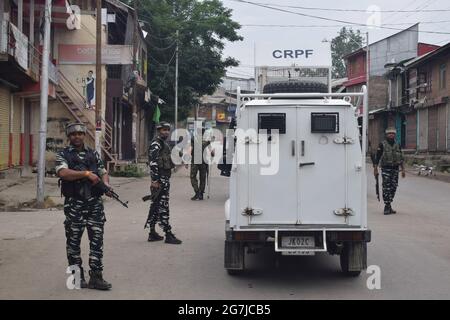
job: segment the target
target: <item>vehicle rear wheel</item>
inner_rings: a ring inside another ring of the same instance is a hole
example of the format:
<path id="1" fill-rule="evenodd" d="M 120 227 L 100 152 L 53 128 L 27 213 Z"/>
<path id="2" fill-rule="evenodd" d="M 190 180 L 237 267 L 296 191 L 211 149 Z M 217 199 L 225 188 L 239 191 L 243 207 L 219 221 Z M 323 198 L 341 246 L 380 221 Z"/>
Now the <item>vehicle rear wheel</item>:
<path id="1" fill-rule="evenodd" d="M 326 84 L 318 82 L 308 81 L 293 80 L 291 81 L 286 81 L 274 82 L 266 84 L 263 89 L 263 93 L 271 94 L 276 93 L 328 93 L 328 87 Z"/>
<path id="2" fill-rule="evenodd" d="M 360 275 L 361 271 L 367 267 L 367 246 L 365 242 L 348 242 L 344 244 L 344 247 L 340 255 L 340 263 L 342 271 L 346 276 L 352 277 L 356 277 Z"/>

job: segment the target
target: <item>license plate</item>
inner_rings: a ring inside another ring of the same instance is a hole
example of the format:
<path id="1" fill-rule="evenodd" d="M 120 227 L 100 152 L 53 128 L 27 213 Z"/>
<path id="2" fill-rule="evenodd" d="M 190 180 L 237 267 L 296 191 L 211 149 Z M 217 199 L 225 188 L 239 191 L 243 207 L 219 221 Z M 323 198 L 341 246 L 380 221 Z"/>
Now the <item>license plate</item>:
<path id="1" fill-rule="evenodd" d="M 282 240 L 281 247 L 286 248 L 314 248 L 315 246 L 315 238 L 312 236 L 288 236 L 286 237 L 282 237 Z"/>
<path id="2" fill-rule="evenodd" d="M 313 251 L 284 251 L 283 250 L 282 255 L 289 256 L 314 256 L 315 254 L 315 252 Z"/>

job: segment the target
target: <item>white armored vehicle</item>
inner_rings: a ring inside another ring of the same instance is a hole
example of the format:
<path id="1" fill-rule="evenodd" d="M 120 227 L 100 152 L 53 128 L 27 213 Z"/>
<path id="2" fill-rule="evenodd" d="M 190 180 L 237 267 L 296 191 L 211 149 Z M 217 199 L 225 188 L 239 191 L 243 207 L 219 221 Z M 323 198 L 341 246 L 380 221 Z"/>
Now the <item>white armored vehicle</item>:
<path id="1" fill-rule="evenodd" d="M 361 135 L 351 98 L 363 99 L 364 114 L 362 132 L 367 133 L 367 94 L 365 86 L 360 93 L 328 93 L 328 88 L 317 83 L 295 82 L 266 84 L 263 94 L 241 94 L 238 88 L 236 114 L 235 149 L 230 180 L 230 197 L 225 206 L 226 216 L 225 267 L 230 274 L 235 274 L 245 269 L 245 255 L 267 246 L 282 255 L 314 255 L 320 253 L 339 254 L 342 270 L 346 275 L 357 276 L 367 266 L 367 243 L 372 238 L 367 226 L 366 178 L 365 156 L 362 150 L 366 150 L 365 134 Z M 268 168 L 268 164 L 261 161 L 252 162 L 247 158 L 259 153 L 266 140 L 269 151 L 271 160 L 280 162 L 273 173 Z M 239 147 L 246 158 L 243 162 L 238 159 Z M 252 134 L 252 130 L 261 133 L 266 132 L 266 138 Z"/>

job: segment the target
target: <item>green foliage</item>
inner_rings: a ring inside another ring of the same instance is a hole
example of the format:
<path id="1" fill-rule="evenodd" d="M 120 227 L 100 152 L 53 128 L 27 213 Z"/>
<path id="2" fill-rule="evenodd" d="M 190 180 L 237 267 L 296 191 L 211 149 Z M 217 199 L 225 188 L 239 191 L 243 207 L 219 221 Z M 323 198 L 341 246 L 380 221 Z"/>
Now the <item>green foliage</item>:
<path id="1" fill-rule="evenodd" d="M 332 39 L 331 47 L 332 51 L 332 75 L 334 79 L 346 77 L 346 66 L 343 57 L 348 54 L 362 47 L 363 42 L 363 38 L 361 34 L 360 30 L 353 31 L 353 29 L 344 27 L 339 31 L 339 35 Z"/>
<path id="2" fill-rule="evenodd" d="M 239 62 L 230 57 L 223 57 L 223 52 L 225 41 L 235 42 L 243 39 L 236 32 L 241 27 L 238 23 L 232 20 L 232 10 L 224 7 L 220 0 L 206 0 L 202 1 L 190 0 L 140 0 L 138 10 L 140 19 L 146 23 L 144 27 L 149 33 L 147 37 L 149 44 L 148 60 L 149 72 L 149 85 L 152 92 L 162 98 L 167 103 L 161 107 L 161 120 L 173 122 L 174 106 L 175 65 L 176 33 L 179 32 L 178 38 L 179 48 L 179 119 L 183 120 L 201 96 L 207 94 L 212 94 L 220 83 L 228 67 L 237 66 Z"/>
<path id="3" fill-rule="evenodd" d="M 125 166 L 123 170 L 120 170 L 112 172 L 110 175 L 114 177 L 137 177 L 139 178 L 145 176 L 144 172 L 135 164 L 132 164 Z"/>

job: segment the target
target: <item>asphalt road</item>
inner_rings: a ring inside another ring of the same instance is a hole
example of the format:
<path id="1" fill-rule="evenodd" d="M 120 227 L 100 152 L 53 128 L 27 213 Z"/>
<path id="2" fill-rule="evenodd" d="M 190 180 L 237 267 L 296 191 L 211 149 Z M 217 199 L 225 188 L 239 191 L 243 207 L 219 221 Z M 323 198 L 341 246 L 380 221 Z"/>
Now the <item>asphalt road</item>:
<path id="1" fill-rule="evenodd" d="M 376 201 L 371 177 L 369 181 L 369 226 L 372 230 L 372 241 L 368 246 L 368 264 L 380 266 L 381 272 L 381 290 L 369 290 L 365 284 L 369 275 L 363 272 L 359 278 L 345 278 L 340 272 L 338 256 L 319 255 L 312 257 L 282 257 L 278 261 L 272 252 L 266 251 L 248 257 L 250 271 L 238 277 L 230 277 L 223 268 L 224 215 L 223 208 L 227 195 L 228 179 L 217 176 L 211 179 L 211 198 L 202 202 L 189 200 L 192 194 L 187 173 L 184 169 L 172 179 L 171 221 L 176 235 L 184 241 L 180 246 L 147 242 L 143 226 L 147 213 L 147 204 L 139 200 L 148 190 L 148 179 L 130 179 L 115 188 L 122 198 L 131 201 L 129 210 L 110 200 L 106 201 L 107 219 L 105 241 L 105 278 L 113 284 L 113 290 L 106 292 L 91 290 L 68 290 L 65 285 L 66 275 L 65 242 L 62 211 L 0 213 L 0 299 L 236 299 L 419 299 L 450 298 L 450 184 L 408 174 L 406 179 L 401 179 L 395 207 L 399 213 L 389 216 L 382 216 L 382 205 Z M 88 244 L 85 236 L 82 249 L 85 265 L 88 259 Z"/>

